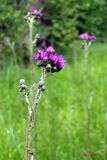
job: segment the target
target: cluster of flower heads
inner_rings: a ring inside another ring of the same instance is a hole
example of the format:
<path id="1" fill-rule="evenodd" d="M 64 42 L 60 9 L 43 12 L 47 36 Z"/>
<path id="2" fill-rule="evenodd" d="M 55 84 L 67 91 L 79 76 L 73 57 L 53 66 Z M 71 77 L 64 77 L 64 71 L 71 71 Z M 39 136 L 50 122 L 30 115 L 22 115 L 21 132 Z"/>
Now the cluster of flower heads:
<path id="1" fill-rule="evenodd" d="M 34 61 L 35 59 L 38 63 L 37 62 L 38 67 L 42 67 L 46 68 L 47 72 L 53 72 L 51 73 L 56 72 L 58 72 L 64 68 L 65 66 L 65 60 L 63 55 L 59 55 L 57 54 L 52 46 L 49 46 L 48 48 L 37 51 L 34 56 Z"/>
<path id="2" fill-rule="evenodd" d="M 81 35 L 80 33 L 80 38 L 88 42 L 91 41 L 96 40 L 96 36 L 87 34 L 88 33 L 82 33 Z"/>
<path id="3" fill-rule="evenodd" d="M 30 15 L 31 13 L 36 19 L 37 17 L 37 19 L 42 17 L 42 12 L 37 10 L 35 6 L 32 6 L 29 10 Z"/>

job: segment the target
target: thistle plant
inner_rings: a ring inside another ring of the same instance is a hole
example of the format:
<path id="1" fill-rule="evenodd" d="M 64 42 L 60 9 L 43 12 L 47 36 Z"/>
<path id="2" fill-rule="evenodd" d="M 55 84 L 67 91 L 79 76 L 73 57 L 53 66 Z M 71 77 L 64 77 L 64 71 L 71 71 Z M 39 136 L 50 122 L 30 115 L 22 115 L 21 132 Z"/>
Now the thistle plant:
<path id="1" fill-rule="evenodd" d="M 28 86 L 26 85 L 26 81 L 23 79 L 20 80 L 19 84 L 19 88 L 20 92 L 24 95 L 26 103 L 28 107 L 28 120 L 26 136 L 26 152 L 25 159 L 28 160 L 32 160 L 36 159 L 34 152 L 35 148 L 33 151 L 31 141 L 32 135 L 32 131 L 33 127 L 37 127 L 33 125 L 35 124 L 34 123 L 35 117 L 37 111 L 37 107 L 40 99 L 42 95 L 45 90 L 45 81 L 48 75 L 53 73 L 58 72 L 64 68 L 65 67 L 65 63 L 64 56 L 62 55 L 58 55 L 53 47 L 54 46 L 48 46 L 47 48 L 36 51 L 36 52 L 33 57 L 31 53 L 31 61 L 32 64 L 35 60 L 37 62 L 37 66 L 41 69 L 41 76 L 39 81 L 37 85 L 36 86 L 34 82 L 28 89 Z M 30 15 L 31 16 L 32 11 L 33 12 L 33 16 L 36 18 L 41 15 L 40 12 L 37 12 L 34 7 L 30 10 L 31 13 L 29 13 Z M 36 93 L 32 94 L 33 90 L 33 88 L 36 88 Z M 30 18 L 31 19 L 28 14 L 28 19 Z M 31 96 L 33 100 L 29 100 L 31 99 Z M 32 42 L 32 37 L 31 40 Z M 32 48 L 31 51 L 32 53 Z M 32 67 L 31 70 L 33 69 Z M 33 45 L 32 43 L 31 45 Z"/>
<path id="2" fill-rule="evenodd" d="M 84 42 L 82 46 L 83 50 L 84 50 L 83 55 L 84 59 L 83 60 L 83 71 L 84 87 L 84 107 L 86 115 L 86 126 L 87 142 L 88 152 L 91 153 L 91 146 L 90 139 L 91 141 L 90 136 L 90 112 L 92 100 L 93 99 L 91 94 L 89 94 L 88 85 L 88 62 L 89 52 L 89 48 L 94 40 L 96 40 L 96 36 L 87 34 L 88 33 L 82 33 L 81 35 L 80 33 L 80 38 L 83 39 Z"/>
<path id="3" fill-rule="evenodd" d="M 34 23 L 35 21 L 40 19 L 42 17 L 42 13 L 41 12 L 37 10 L 35 6 L 32 6 L 29 10 L 29 11 L 25 17 L 26 20 L 28 24 L 29 28 L 29 35 L 28 39 L 29 53 L 30 58 L 31 72 L 32 82 L 34 83 L 35 76 L 34 65 L 32 57 L 33 55 L 33 48 L 32 43 L 35 44 L 36 44 L 37 39 L 39 38 L 38 34 L 36 35 L 34 41 L 33 38 L 33 29 Z"/>
<path id="4" fill-rule="evenodd" d="M 97 38 L 93 35 L 90 35 L 86 33 L 82 33 L 84 34 L 80 34 L 80 38 L 84 40 L 84 44 L 82 46 L 84 50 L 83 55 L 84 53 L 84 72 L 88 71 L 87 70 L 88 57 L 89 51 L 89 47 L 91 46 L 92 42 L 93 41 Z M 84 75 L 85 75 L 85 74 L 84 73 Z"/>

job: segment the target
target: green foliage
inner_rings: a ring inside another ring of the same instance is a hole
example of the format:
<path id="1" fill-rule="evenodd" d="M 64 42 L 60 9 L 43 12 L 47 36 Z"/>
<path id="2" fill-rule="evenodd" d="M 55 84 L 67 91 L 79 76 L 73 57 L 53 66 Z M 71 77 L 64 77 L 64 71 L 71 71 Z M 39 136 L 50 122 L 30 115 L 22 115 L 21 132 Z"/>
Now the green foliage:
<path id="1" fill-rule="evenodd" d="M 23 17 L 22 13 L 24 14 L 24 10 L 23 10 L 25 6 L 24 5 L 22 10 L 22 8 L 18 3 L 17 4 L 15 0 L 14 2 L 12 1 L 5 1 L 1 0 L 0 3 L 0 7 L 1 5 L 0 9 L 1 13 L 0 20 L 0 24 L 1 24 L 0 28 L 2 35 L 0 35 L 1 37 L 6 36 L 12 37 L 12 41 L 13 40 L 17 42 L 17 40 L 20 36 L 21 34 L 22 36 L 22 31 L 23 31 L 25 26 L 24 23 L 21 22 L 24 20 L 24 16 Z"/>
<path id="2" fill-rule="evenodd" d="M 48 19 L 50 20 L 51 24 L 50 26 L 45 29 L 48 29 L 48 36 L 51 37 L 51 42 L 55 44 L 61 48 L 62 48 L 63 51 L 67 49 L 68 46 L 68 48 L 72 47 L 72 43 L 75 39 L 77 36 L 78 31 L 76 30 L 77 22 L 77 5 L 74 1 L 66 0 L 68 1 L 62 0 L 56 0 L 58 1 L 53 0 L 51 1 L 47 1 L 46 4 L 46 8 L 48 8 Z"/>
<path id="3" fill-rule="evenodd" d="M 52 23 L 52 24 L 49 29 L 50 29 L 48 33 L 49 34 L 52 36 L 52 42 L 61 46 L 61 48 L 65 48 L 66 51 L 67 47 L 70 48 L 72 47 L 72 44 L 75 39 L 79 39 L 77 37 L 78 33 L 87 32 L 91 34 L 95 34 L 97 37 L 97 39 L 101 40 L 107 36 L 107 20 L 106 22 L 107 16 L 107 1 L 105 0 L 100 1 L 98 0 L 84 0 L 86 1 L 80 0 L 82 1 L 78 0 L 74 1 L 75 0 L 66 0 L 68 1 L 62 0 L 51 0 L 53 1 L 48 1 L 46 2 L 46 6 L 49 10 L 49 18 Z"/>
<path id="4" fill-rule="evenodd" d="M 106 22 L 107 16 L 107 1 L 105 0 L 100 1 L 98 0 L 87 0 L 84 2 L 85 1 L 80 1 L 80 2 L 78 6 L 78 15 L 79 13 L 78 22 L 78 28 L 80 32 L 87 32 L 93 34 L 94 34 L 98 37 L 97 38 L 101 40 L 101 39 L 106 38 L 107 34 L 107 30 L 106 25 L 107 27 L 107 20 Z"/>
<path id="5" fill-rule="evenodd" d="M 35 37 L 35 33 L 39 33 L 41 37 L 46 37 L 47 41 L 48 41 L 56 47 L 59 51 L 60 52 L 66 54 L 69 58 L 74 51 L 75 53 L 75 49 L 74 47 L 77 42 L 79 38 L 79 33 L 86 32 L 91 33 L 89 34 L 94 34 L 97 36 L 97 40 L 101 40 L 102 41 L 106 38 L 107 34 L 107 13 L 107 1 L 105 0 L 100 1 L 98 0 L 75 0 L 77 1 L 71 0 L 66 0 L 68 1 L 62 0 L 48 0 L 44 2 L 46 3 L 35 3 L 33 0 L 29 1 L 23 1 L 1 0 L 0 3 L 0 14 L 1 12 L 0 21 L 0 43 L 3 43 L 5 46 L 5 42 L 3 41 L 3 37 L 6 36 L 10 37 L 11 41 L 16 43 L 15 44 L 15 49 L 18 63 L 28 63 L 28 54 L 29 56 L 27 49 L 28 45 L 26 44 L 23 45 L 23 42 L 28 40 L 28 26 L 24 19 L 24 17 L 28 11 L 29 7 L 33 4 L 37 6 L 43 11 L 43 17 L 46 22 L 43 22 L 39 25 L 35 24 L 34 31 L 34 35 Z M 6 45 L 3 50 L 2 55 L 0 55 L 0 58 L 4 60 L 1 61 L 6 61 L 7 64 L 12 56 L 11 50 Z"/>
<path id="6" fill-rule="evenodd" d="M 26 24 L 24 21 L 24 17 L 25 11 L 28 6 L 28 4 L 25 5 L 24 3 L 14 1 L 8 0 L 10 1 L 5 0 L 1 0 L 0 3 L 0 10 L 1 14 L 0 19 L 0 43 L 4 44 L 4 47 L 2 52 L 0 56 L 0 58 L 3 57 L 4 61 L 4 63 L 8 63 L 9 65 L 9 62 L 12 56 L 12 52 L 10 48 L 7 46 L 5 40 L 4 42 L 4 37 L 9 37 L 11 42 L 14 42 L 15 44 L 15 51 L 18 56 L 17 55 L 17 59 L 20 63 L 22 60 L 24 55 L 26 55 L 26 47 L 23 47 L 21 44 L 21 42 L 25 40 L 26 38 L 27 29 Z"/>

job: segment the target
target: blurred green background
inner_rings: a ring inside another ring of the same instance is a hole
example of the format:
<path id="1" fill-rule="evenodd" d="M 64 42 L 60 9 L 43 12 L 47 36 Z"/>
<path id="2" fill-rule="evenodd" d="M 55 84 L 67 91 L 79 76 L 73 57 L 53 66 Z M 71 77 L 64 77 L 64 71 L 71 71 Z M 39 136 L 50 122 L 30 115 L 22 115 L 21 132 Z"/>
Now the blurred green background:
<path id="1" fill-rule="evenodd" d="M 28 85 L 31 85 L 31 76 L 29 64 L 29 55 L 27 42 L 29 33 L 28 26 L 24 18 L 30 6 L 34 5 L 43 12 L 43 17 L 40 22 L 35 24 L 33 36 L 34 35 L 39 32 L 40 38 L 34 51 L 38 48 L 47 46 L 47 45 L 52 44 L 56 49 L 58 53 L 64 54 L 67 63 L 64 70 L 47 78 L 46 85 L 46 90 L 41 100 L 38 108 L 36 136 L 33 140 L 35 142 L 36 154 L 37 160 L 107 160 L 107 101 L 106 103 L 107 95 L 106 87 L 107 85 L 107 47 L 106 43 L 107 31 L 107 0 L 30 0 L 0 0 L 0 160 L 8 159 L 9 160 L 23 160 L 25 153 L 26 130 L 27 120 L 27 107 L 22 95 L 19 93 L 18 86 L 19 80 L 22 78 L 26 79 Z M 79 34 L 85 32 L 96 35 L 97 39 L 92 45 L 89 51 L 88 68 L 87 74 L 88 92 L 90 108 L 89 115 L 90 123 L 90 139 L 87 138 L 87 114 L 84 108 L 84 99 L 83 62 L 83 51 L 81 47 L 82 43 L 79 37 Z M 35 64 L 36 83 L 38 82 L 40 74 L 39 70 Z M 81 156 L 81 154 L 89 154 L 88 149 L 89 145 L 91 153 L 96 154 L 96 156 L 88 157 L 90 156 Z M 13 44 L 13 48 L 7 45 L 6 38 L 10 39 L 11 44 Z M 16 62 L 13 61 L 15 52 Z"/>

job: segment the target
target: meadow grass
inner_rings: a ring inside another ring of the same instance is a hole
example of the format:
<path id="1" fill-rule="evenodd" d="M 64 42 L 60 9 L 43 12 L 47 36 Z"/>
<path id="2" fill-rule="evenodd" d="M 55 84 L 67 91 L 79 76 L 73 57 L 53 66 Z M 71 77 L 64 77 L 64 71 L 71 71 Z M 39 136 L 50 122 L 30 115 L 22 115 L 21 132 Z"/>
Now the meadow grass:
<path id="1" fill-rule="evenodd" d="M 106 89 L 107 83 L 107 49 L 106 44 L 95 44 L 91 47 L 89 56 L 88 67 L 88 87 L 90 110 L 90 139 L 88 143 L 86 128 L 87 128 L 85 107 L 84 104 L 84 94 L 83 71 L 83 60 L 82 49 L 77 56 L 77 60 L 74 66 L 73 59 L 69 59 L 69 63 L 64 70 L 60 72 L 48 77 L 46 81 L 46 90 L 40 102 L 38 107 L 37 120 L 37 127 L 36 131 L 37 137 L 32 139 L 36 145 L 37 149 L 37 156 L 38 160 L 103 160 L 107 160 L 107 102 L 106 104 L 107 93 Z M 25 149 L 26 132 L 27 118 L 27 107 L 22 95 L 19 93 L 18 86 L 19 80 L 22 78 L 26 79 L 27 84 L 30 85 L 31 83 L 30 76 L 30 68 L 22 68 L 21 66 L 17 66 L 11 65 L 5 70 L 0 73 L 0 160 L 8 159 L 9 160 L 20 160 L 24 159 Z M 84 157 L 80 154 L 89 154 L 87 148 L 89 142 L 91 146 L 91 153 L 98 154 L 94 157 Z M 38 82 L 40 74 L 40 71 L 35 66 L 36 82 Z"/>

